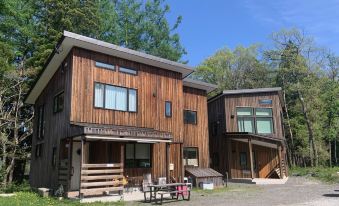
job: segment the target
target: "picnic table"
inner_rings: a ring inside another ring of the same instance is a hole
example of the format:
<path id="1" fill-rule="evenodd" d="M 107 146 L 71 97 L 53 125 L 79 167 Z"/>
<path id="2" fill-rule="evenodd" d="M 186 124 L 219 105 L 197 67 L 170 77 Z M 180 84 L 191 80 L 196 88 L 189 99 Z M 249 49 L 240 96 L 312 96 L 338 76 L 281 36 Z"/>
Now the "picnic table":
<path id="1" fill-rule="evenodd" d="M 188 196 L 186 200 L 190 201 L 190 190 L 192 186 L 191 183 L 169 183 L 167 184 L 162 184 L 156 185 L 154 184 L 146 186 L 150 189 L 148 191 L 144 191 L 144 198 L 146 203 L 147 201 L 147 199 L 146 194 L 149 193 L 149 202 L 153 202 L 152 201 L 153 198 L 157 204 L 158 201 L 157 196 L 158 193 L 160 196 L 160 204 L 162 204 L 163 200 L 163 196 L 166 194 L 170 194 L 172 198 L 172 200 L 176 194 L 176 199 L 178 200 L 179 195 L 181 195 L 183 200 L 185 200 L 185 197 L 183 196 L 187 195 Z"/>

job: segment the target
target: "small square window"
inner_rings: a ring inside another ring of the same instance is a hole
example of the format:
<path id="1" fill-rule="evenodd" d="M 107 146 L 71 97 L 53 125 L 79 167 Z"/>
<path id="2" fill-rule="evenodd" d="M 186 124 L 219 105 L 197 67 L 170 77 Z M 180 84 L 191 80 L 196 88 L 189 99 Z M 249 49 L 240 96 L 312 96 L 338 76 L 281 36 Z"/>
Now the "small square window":
<path id="1" fill-rule="evenodd" d="M 185 147 L 184 149 L 183 147 L 183 151 L 184 165 L 187 166 L 199 166 L 198 153 L 198 148 L 194 147 Z"/>
<path id="2" fill-rule="evenodd" d="M 197 112 L 195 111 L 188 110 L 184 110 L 184 123 L 187 124 L 197 124 Z"/>
<path id="3" fill-rule="evenodd" d="M 172 103 L 170 101 L 166 101 L 165 104 L 165 116 L 167 117 L 171 117 L 172 115 Z"/>

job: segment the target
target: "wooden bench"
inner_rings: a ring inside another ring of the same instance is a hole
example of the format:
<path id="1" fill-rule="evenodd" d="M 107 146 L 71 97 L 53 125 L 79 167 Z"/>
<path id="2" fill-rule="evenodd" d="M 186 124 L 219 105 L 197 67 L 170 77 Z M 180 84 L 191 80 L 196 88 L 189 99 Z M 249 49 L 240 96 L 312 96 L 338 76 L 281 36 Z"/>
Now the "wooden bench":
<path id="1" fill-rule="evenodd" d="M 158 191 L 155 195 L 155 199 L 156 203 L 158 203 L 158 199 L 156 197 L 157 194 L 161 195 L 160 196 L 160 203 L 161 205 L 163 201 L 163 197 L 165 194 L 176 195 L 176 199 L 178 200 L 180 194 L 181 195 L 183 200 L 185 200 L 189 201 L 190 199 L 190 191 L 188 188 L 187 190 L 183 190 L 169 191 Z M 185 199 L 184 194 L 185 193 L 189 194 L 188 195 L 187 199 Z M 174 197 L 175 196 L 172 196 L 172 200 Z"/>

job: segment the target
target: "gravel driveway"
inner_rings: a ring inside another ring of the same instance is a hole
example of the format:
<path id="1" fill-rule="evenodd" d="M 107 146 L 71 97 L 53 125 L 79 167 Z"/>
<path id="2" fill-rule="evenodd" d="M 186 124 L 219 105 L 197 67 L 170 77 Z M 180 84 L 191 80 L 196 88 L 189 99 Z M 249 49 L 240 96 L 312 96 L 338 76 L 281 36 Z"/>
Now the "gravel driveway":
<path id="1" fill-rule="evenodd" d="M 339 185 L 330 185 L 301 177 L 290 177 L 285 185 L 260 185 L 238 184 L 232 183 L 227 191 L 207 192 L 193 191 L 192 194 L 191 201 L 165 201 L 162 205 L 181 205 L 190 206 L 188 205 L 197 206 L 201 205 L 204 206 L 215 206 L 219 205 L 232 206 L 253 205 L 268 206 L 292 206 L 305 206 L 303 205 L 312 206 L 339 206 Z M 134 202 L 126 205 L 149 205 L 151 204 L 139 203 Z"/>

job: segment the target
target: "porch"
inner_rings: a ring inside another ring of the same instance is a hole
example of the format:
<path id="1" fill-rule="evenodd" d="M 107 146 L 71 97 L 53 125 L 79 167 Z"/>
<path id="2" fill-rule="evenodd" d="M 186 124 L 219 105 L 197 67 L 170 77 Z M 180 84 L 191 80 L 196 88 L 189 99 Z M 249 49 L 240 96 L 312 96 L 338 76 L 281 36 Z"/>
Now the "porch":
<path id="1" fill-rule="evenodd" d="M 120 128 L 108 127 L 85 127 L 83 135 L 65 139 L 61 142 L 60 153 L 58 184 L 62 184 L 68 197 L 76 197 L 80 198 L 106 195 L 108 196 L 117 195 L 121 195 L 126 187 L 132 187 L 135 185 L 142 185 L 144 175 L 152 174 L 153 152 L 154 145 L 168 145 L 171 141 L 171 135 L 143 128 L 118 127 Z M 159 154 L 165 157 L 167 152 L 165 149 L 164 154 Z M 164 164 L 163 171 L 169 167 Z"/>
<path id="2" fill-rule="evenodd" d="M 261 179 L 263 178 L 284 179 L 288 174 L 288 169 L 286 164 L 285 166 L 285 157 L 286 155 L 284 142 L 282 140 L 265 136 L 258 135 L 247 133 L 227 133 L 228 143 L 228 169 L 229 177 L 233 179 L 242 178 L 246 179 L 247 178 L 253 179 L 257 178 Z"/>

